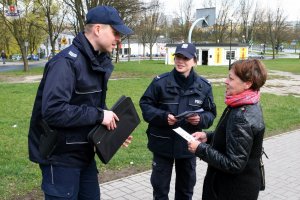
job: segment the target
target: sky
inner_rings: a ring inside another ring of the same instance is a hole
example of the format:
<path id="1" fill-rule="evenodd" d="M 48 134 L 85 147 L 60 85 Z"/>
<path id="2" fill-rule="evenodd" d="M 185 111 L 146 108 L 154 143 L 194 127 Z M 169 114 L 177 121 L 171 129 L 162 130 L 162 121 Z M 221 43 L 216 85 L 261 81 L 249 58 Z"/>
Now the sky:
<path id="1" fill-rule="evenodd" d="M 257 0 L 257 2 L 261 3 L 261 5 L 267 9 L 268 8 L 272 8 L 270 9 L 274 10 L 279 7 L 278 6 L 284 10 L 284 14 L 288 16 L 287 17 L 288 21 L 300 21 L 300 1 L 298 0 Z M 185 0 L 160 0 L 160 2 L 164 5 L 166 14 L 172 14 L 177 11 L 178 14 L 179 12 L 179 6 L 180 2 L 182 2 Z M 196 9 L 199 8 L 203 8 L 203 1 L 201 0 L 194 0 L 193 4 Z"/>

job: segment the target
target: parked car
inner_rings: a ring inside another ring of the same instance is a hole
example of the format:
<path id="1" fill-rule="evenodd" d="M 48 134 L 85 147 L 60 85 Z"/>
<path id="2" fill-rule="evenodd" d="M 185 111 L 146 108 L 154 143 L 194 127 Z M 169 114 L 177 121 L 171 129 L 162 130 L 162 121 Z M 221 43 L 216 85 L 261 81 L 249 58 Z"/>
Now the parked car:
<path id="1" fill-rule="evenodd" d="M 11 57 L 12 60 L 16 61 L 20 61 L 22 58 L 22 56 L 18 54 L 13 54 Z"/>
<path id="2" fill-rule="evenodd" d="M 251 53 L 249 55 L 248 53 L 248 58 L 251 59 L 264 59 L 264 55 Z"/>
<path id="3" fill-rule="evenodd" d="M 39 60 L 39 56 L 34 54 L 30 55 L 28 55 L 27 58 L 27 60 L 31 60 L 38 61 Z"/>

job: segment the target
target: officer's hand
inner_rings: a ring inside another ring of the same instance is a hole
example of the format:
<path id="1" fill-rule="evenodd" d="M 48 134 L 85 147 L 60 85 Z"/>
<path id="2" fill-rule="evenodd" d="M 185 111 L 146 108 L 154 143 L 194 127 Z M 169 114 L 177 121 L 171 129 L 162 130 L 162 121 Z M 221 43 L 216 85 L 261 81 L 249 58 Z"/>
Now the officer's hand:
<path id="1" fill-rule="evenodd" d="M 129 135 L 131 136 L 128 136 L 128 137 L 122 145 L 124 147 L 129 147 L 127 146 L 131 143 L 133 136 Z"/>
<path id="2" fill-rule="evenodd" d="M 119 119 L 115 113 L 111 111 L 105 110 L 103 110 L 104 114 L 104 116 L 103 120 L 101 124 L 107 127 L 108 130 L 113 130 L 117 127 L 116 122 L 117 121 L 119 121 Z"/>
<path id="3" fill-rule="evenodd" d="M 177 120 L 174 115 L 170 114 L 168 114 L 168 120 L 167 118 L 168 122 L 169 125 L 174 125 L 177 121 Z"/>
<path id="4" fill-rule="evenodd" d="M 191 124 L 194 125 L 198 125 L 200 121 L 200 116 L 198 114 L 194 114 L 194 115 L 187 117 L 186 120 L 187 121 Z"/>

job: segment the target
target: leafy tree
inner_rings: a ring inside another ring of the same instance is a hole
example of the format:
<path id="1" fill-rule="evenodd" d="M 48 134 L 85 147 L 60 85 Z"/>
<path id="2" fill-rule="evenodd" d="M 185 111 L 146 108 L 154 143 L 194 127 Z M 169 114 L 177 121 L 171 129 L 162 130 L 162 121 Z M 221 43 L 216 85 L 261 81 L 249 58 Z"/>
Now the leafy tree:
<path id="1" fill-rule="evenodd" d="M 101 5 L 113 6 L 114 7 L 119 11 L 121 17 L 128 26 L 133 26 L 136 22 L 136 14 L 141 11 L 141 7 L 143 4 L 143 2 L 138 0 L 88 0 L 84 1 L 80 0 L 63 0 L 63 1 L 71 11 L 69 19 L 70 23 L 72 26 L 75 33 L 76 34 L 80 33 L 79 32 L 84 30 L 85 18 L 85 16 L 88 10 L 96 6 Z M 117 47 L 117 51 L 116 62 L 117 62 L 119 58 L 119 52 L 118 50 L 119 46 Z M 121 39 L 122 40 L 126 39 L 124 35 Z"/>
<path id="2" fill-rule="evenodd" d="M 50 42 L 52 55 L 54 55 L 56 52 L 55 44 L 60 34 L 64 31 L 66 26 L 64 21 L 67 13 L 68 12 L 66 8 L 65 7 L 63 2 L 58 0 L 37 0 L 37 4 L 38 4 L 41 15 L 45 19 L 46 23 L 39 26 L 42 30 L 48 34 L 49 42 Z"/>
<path id="3" fill-rule="evenodd" d="M 43 35 L 35 30 L 33 27 L 42 22 L 37 11 L 37 8 L 34 0 L 27 0 L 19 1 L 15 0 L 15 6 L 14 12 L 10 12 L 5 9 L 7 6 L 6 2 L 2 2 L 3 9 L 0 15 L 0 19 L 3 21 L 6 28 L 9 31 L 16 41 L 19 47 L 19 49 L 22 55 L 22 59 L 24 64 L 24 71 L 29 71 L 27 56 L 29 48 L 29 42 L 31 43 L 32 49 L 36 48 L 41 39 L 38 35 Z M 6 11 L 11 14 L 15 14 L 15 17 L 8 17 Z"/>

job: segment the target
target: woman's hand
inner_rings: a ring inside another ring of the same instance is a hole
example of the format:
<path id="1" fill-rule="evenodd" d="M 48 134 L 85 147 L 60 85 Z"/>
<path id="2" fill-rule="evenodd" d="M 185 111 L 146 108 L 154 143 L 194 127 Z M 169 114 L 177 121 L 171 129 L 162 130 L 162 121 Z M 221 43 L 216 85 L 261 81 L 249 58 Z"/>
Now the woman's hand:
<path id="1" fill-rule="evenodd" d="M 197 140 L 204 143 L 207 142 L 207 136 L 205 132 L 196 132 L 191 135 Z"/>
<path id="2" fill-rule="evenodd" d="M 195 153 L 197 148 L 200 143 L 200 141 L 196 140 L 192 141 L 189 141 L 188 144 L 188 149 L 191 153 Z"/>

